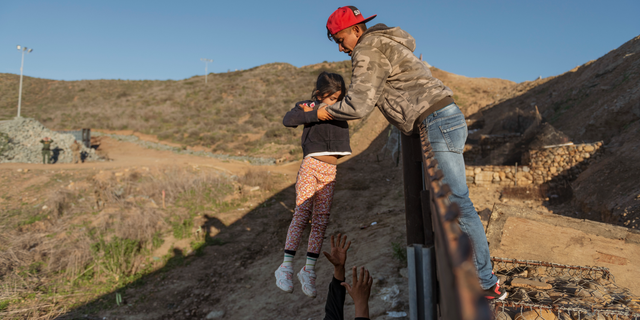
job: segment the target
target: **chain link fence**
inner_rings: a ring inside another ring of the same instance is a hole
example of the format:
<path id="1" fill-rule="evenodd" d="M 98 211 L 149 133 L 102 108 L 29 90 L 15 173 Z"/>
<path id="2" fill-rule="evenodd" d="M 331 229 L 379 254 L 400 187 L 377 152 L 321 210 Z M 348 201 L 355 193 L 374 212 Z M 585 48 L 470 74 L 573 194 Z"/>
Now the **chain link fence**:
<path id="1" fill-rule="evenodd" d="M 640 298 L 634 297 L 628 289 L 616 286 L 614 277 L 606 267 L 588 267 L 544 262 L 540 261 L 512 259 L 493 257 L 494 271 L 499 278 L 502 285 L 509 293 L 509 297 L 504 301 L 492 301 L 495 319 L 510 320 L 552 320 L 556 319 L 565 320 L 580 320 L 584 319 L 603 320 L 618 319 L 623 320 L 640 319 Z"/>

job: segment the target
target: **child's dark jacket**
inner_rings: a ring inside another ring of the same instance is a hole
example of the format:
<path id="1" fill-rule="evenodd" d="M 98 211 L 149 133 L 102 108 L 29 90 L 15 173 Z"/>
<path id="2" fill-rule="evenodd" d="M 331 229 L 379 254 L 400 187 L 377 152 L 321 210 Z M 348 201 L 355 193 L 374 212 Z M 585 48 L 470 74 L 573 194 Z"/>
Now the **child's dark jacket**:
<path id="1" fill-rule="evenodd" d="M 309 100 L 296 103 L 295 107 L 285 114 L 283 124 L 288 127 L 296 127 L 304 124 L 304 128 L 301 140 L 303 152 L 305 157 L 309 154 L 320 152 L 351 152 L 349 140 L 349 127 L 346 121 L 333 120 L 327 121 L 319 121 L 317 117 L 317 112 L 305 112 L 299 105 L 306 103 L 308 106 L 315 102 L 314 111 L 325 105 L 315 101 Z"/>

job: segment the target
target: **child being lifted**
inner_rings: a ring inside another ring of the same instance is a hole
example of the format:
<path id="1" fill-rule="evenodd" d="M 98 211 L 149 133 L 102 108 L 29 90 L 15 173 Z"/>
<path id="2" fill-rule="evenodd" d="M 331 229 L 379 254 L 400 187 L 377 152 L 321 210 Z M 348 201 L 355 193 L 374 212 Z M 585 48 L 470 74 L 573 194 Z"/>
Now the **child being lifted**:
<path id="1" fill-rule="evenodd" d="M 308 243 L 306 264 L 297 275 L 302 287 L 303 294 L 313 298 L 317 297 L 315 283 L 316 277 L 314 269 L 323 243 L 323 239 L 329 220 L 330 208 L 332 203 L 336 176 L 337 159 L 343 156 L 351 154 L 349 139 L 349 128 L 346 121 L 333 120 L 319 122 L 317 115 L 317 110 L 327 107 L 343 99 L 345 92 L 345 84 L 342 76 L 332 73 L 322 72 L 319 76 L 312 94 L 312 100 L 298 102 L 295 107 L 286 114 L 283 120 L 283 124 L 288 127 L 304 126 L 301 140 L 304 157 L 298 173 L 296 185 L 296 205 L 292 221 L 288 230 L 285 247 L 284 261 L 275 272 L 276 285 L 285 292 L 293 292 L 293 270 L 292 261 L 300 243 L 303 231 L 311 218 L 312 225 Z"/>

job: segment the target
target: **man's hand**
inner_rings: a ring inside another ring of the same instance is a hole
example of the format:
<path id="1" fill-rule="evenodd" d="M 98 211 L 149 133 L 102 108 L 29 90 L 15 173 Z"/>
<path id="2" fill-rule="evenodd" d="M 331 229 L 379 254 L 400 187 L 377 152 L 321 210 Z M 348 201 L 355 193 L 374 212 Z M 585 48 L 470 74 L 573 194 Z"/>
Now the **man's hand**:
<path id="1" fill-rule="evenodd" d="M 330 254 L 325 251 L 323 253 L 332 264 L 336 267 L 344 267 L 346 261 L 347 255 L 347 251 L 350 247 L 351 241 L 346 241 L 347 237 L 346 235 L 342 236 L 341 234 L 337 234 L 337 242 L 333 235 L 331 237 L 331 252 Z"/>
<path id="2" fill-rule="evenodd" d="M 353 277 L 352 286 L 345 282 L 340 284 L 345 287 L 347 291 L 354 301 L 355 309 L 355 318 L 360 317 L 369 318 L 368 300 L 369 298 L 373 280 L 368 271 L 363 267 L 361 266 L 359 278 L 357 272 L 357 267 L 353 266 L 352 271 Z"/>
<path id="3" fill-rule="evenodd" d="M 319 109 L 318 108 L 317 116 L 318 114 L 318 119 L 321 121 L 333 120 L 334 119 L 332 115 L 326 110 L 326 106 L 324 106 Z"/>

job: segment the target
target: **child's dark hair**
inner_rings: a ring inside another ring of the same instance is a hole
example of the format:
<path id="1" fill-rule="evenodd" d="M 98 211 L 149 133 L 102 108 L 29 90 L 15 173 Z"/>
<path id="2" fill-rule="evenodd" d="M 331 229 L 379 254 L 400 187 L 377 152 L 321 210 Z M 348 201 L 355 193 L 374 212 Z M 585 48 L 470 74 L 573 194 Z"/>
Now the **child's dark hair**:
<path id="1" fill-rule="evenodd" d="M 315 88 L 312 94 L 312 99 L 316 100 L 332 95 L 340 90 L 341 94 L 337 101 L 340 101 L 344 98 L 346 91 L 344 79 L 341 75 L 334 73 L 329 73 L 325 71 L 318 76 Z"/>

